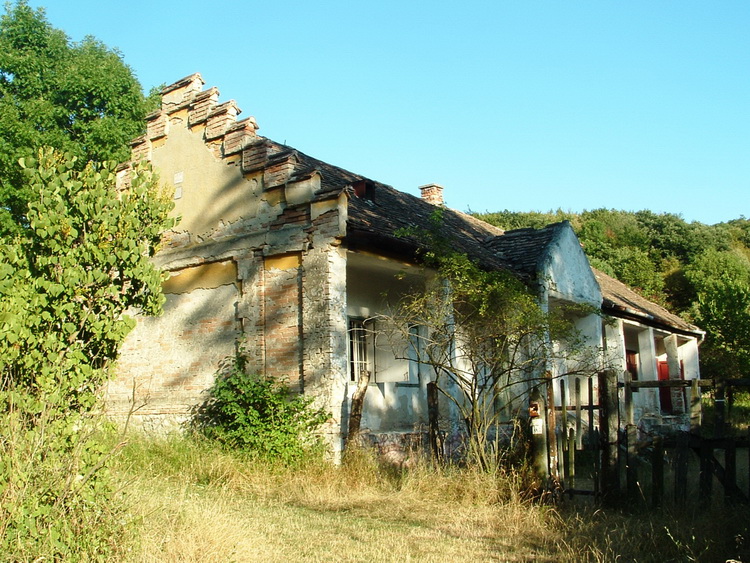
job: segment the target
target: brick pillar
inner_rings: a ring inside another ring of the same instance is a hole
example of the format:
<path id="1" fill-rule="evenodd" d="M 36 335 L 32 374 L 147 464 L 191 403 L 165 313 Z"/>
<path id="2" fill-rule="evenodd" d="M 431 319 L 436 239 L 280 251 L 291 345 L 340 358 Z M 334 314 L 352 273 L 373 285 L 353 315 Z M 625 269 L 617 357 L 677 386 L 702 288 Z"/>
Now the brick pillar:
<path id="1" fill-rule="evenodd" d="M 347 348 L 346 285 L 346 250 L 341 247 L 333 236 L 337 233 L 339 218 L 338 213 L 331 212 L 317 218 L 314 242 L 303 258 L 303 300 L 304 348 L 303 352 L 305 387 L 305 394 L 315 398 L 315 404 L 331 414 L 331 418 L 323 430 L 335 461 L 339 461 L 343 445 L 342 438 L 342 418 L 346 410 L 348 374 Z"/>
<path id="2" fill-rule="evenodd" d="M 302 354 L 302 339 L 301 264 L 301 253 L 291 253 L 282 255 L 265 257 L 263 281 L 264 285 L 264 308 L 265 374 L 287 380 L 291 388 L 303 392 Z"/>
<path id="3" fill-rule="evenodd" d="M 264 321 L 264 279 L 263 256 L 259 251 L 238 259 L 238 269 L 241 282 L 242 294 L 238 304 L 238 315 L 242 323 L 242 333 L 244 352 L 247 358 L 247 368 L 249 372 L 259 374 L 264 372 L 265 366 Z"/>

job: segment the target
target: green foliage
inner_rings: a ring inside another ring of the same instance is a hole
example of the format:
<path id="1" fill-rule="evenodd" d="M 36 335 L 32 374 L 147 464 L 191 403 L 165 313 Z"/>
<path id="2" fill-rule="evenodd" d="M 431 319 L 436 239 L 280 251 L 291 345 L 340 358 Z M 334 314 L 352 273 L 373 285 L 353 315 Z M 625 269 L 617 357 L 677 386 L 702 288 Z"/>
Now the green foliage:
<path id="1" fill-rule="evenodd" d="M 133 322 L 125 313 L 131 309 L 156 314 L 161 308 L 161 275 L 150 261 L 163 229 L 173 225 L 167 215 L 173 203 L 158 192 L 155 178 L 146 167 L 131 171 L 128 191 L 117 190 L 114 164 L 90 165 L 77 171 L 74 158 L 46 150 L 39 152 L 39 159 L 25 161 L 24 172 L 34 197 L 27 210 L 28 229 L 0 243 L 0 455 L 0 522 L 5 552 L 21 554 L 15 559 L 70 559 L 86 554 L 102 559 L 112 545 L 103 522 L 109 519 L 112 494 L 107 478 L 106 466 L 108 451 L 93 431 L 100 390 L 109 375 L 108 369 Z"/>
<path id="2" fill-rule="evenodd" d="M 124 313 L 131 307 L 150 314 L 160 313 L 162 275 L 151 262 L 161 232 L 173 223 L 166 217 L 173 203 L 158 192 L 153 174 L 145 167 L 132 170 L 130 189 L 118 194 L 114 164 L 88 165 L 82 172 L 75 169 L 75 159 L 48 150 L 39 152 L 39 162 L 28 161 L 24 170 L 37 198 L 28 207 L 29 228 L 22 234 L 0 246 L 0 295 L 0 368 L 6 380 L 29 397 L 70 410 L 90 409 L 93 405 L 97 391 L 107 376 L 107 367 L 134 322 Z"/>
<path id="3" fill-rule="evenodd" d="M 98 427 L 98 419 L 77 413 L 61 418 L 56 408 L 41 405 L 30 422 L 27 404 L 15 405 L 6 394 L 0 418 L 0 508 L 0 552 L 7 561 L 58 560 L 88 560 L 108 561 L 117 549 L 116 541 L 122 509 L 114 497 L 109 465 L 112 450 L 105 446 Z"/>
<path id="4" fill-rule="evenodd" d="M 33 187 L 27 183 L 17 167 L 17 159 L 33 155 L 37 147 L 50 146 L 78 157 L 76 166 L 81 169 L 90 161 L 126 161 L 129 157 L 128 142 L 143 130 L 145 114 L 155 105 L 146 99 L 136 78 L 119 53 L 90 36 L 79 43 L 72 43 L 62 30 L 54 29 L 46 19 L 43 9 L 33 10 L 25 0 L 21 0 L 12 5 L 8 4 L 0 22 L 0 173 L 0 234 L 15 231 L 26 224 L 27 203 L 33 199 Z"/>
<path id="5" fill-rule="evenodd" d="M 750 372 L 750 261 L 742 252 L 707 250 L 686 269 L 686 276 L 697 296 L 693 304 L 693 314 L 696 321 L 706 332 L 706 342 L 702 349 L 702 358 L 705 375 L 710 377 L 727 378 L 747 377 Z"/>
<path id="6" fill-rule="evenodd" d="M 247 373 L 245 358 L 238 352 L 230 369 L 218 375 L 212 387 L 208 390 L 206 399 L 195 407 L 189 425 L 194 430 L 211 440 L 215 440 L 231 449 L 244 452 L 254 457 L 290 464 L 295 464 L 322 452 L 322 442 L 315 432 L 330 417 L 325 411 L 312 407 L 313 398 L 291 393 L 288 386 L 270 377 Z"/>
<path id="7" fill-rule="evenodd" d="M 477 213 L 476 216 L 489 223 L 497 226 L 505 230 L 512 230 L 522 228 L 541 228 L 551 223 L 568 220 L 575 226 L 575 222 L 578 216 L 571 212 L 566 212 L 560 209 L 556 211 L 542 212 L 535 211 L 527 212 L 514 212 L 506 209 L 502 211 L 496 212 Z"/>

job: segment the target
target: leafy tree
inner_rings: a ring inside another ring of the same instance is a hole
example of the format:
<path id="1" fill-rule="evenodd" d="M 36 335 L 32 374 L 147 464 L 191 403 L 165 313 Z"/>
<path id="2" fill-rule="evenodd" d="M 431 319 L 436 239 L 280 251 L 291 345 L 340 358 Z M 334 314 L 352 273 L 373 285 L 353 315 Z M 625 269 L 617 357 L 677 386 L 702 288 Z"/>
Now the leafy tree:
<path id="1" fill-rule="evenodd" d="M 512 230 L 522 228 L 540 228 L 552 223 L 567 220 L 574 224 L 577 218 L 576 214 L 558 209 L 557 211 L 541 212 L 534 211 L 530 212 L 515 212 L 508 210 L 497 212 L 489 212 L 476 214 L 481 218 L 489 223 L 499 227 L 505 230 Z"/>
<path id="2" fill-rule="evenodd" d="M 701 355 L 705 376 L 722 379 L 747 377 L 750 372 L 750 284 L 739 280 L 725 278 L 701 291 L 696 304 L 696 320 L 706 332 L 706 340 L 702 348 Z"/>
<path id="3" fill-rule="evenodd" d="M 686 277 L 696 297 L 692 311 L 695 320 L 706 332 L 706 341 L 702 348 L 701 355 L 706 376 L 719 378 L 746 377 L 750 372 L 750 261 L 745 254 L 739 251 L 719 251 L 711 249 L 701 254 L 686 270 Z"/>
<path id="4" fill-rule="evenodd" d="M 61 155 L 49 149 L 39 153 L 38 161 L 26 160 L 24 170 L 33 198 L 26 213 L 29 227 L 0 243 L 0 436 L 14 438 L 0 441 L 0 550 L 15 560 L 68 560 L 86 552 L 100 554 L 109 549 L 111 541 L 101 520 L 108 511 L 111 492 L 106 483 L 106 450 L 91 430 L 102 384 L 109 378 L 109 368 L 117 354 L 118 347 L 134 324 L 126 313 L 132 309 L 151 314 L 160 312 L 162 276 L 151 261 L 162 231 L 173 224 L 167 216 L 173 202 L 158 191 L 155 176 L 146 168 L 131 170 L 129 189 L 118 191 L 114 164 L 90 164 L 78 171 L 74 157 Z"/>
<path id="5" fill-rule="evenodd" d="M 32 189 L 17 166 L 18 158 L 32 156 L 38 147 L 49 146 L 77 157 L 75 165 L 80 171 L 89 161 L 126 161 L 129 157 L 128 142 L 142 131 L 145 113 L 154 102 L 146 99 L 137 80 L 118 52 L 107 47 L 91 36 L 78 43 L 71 42 L 64 32 L 51 26 L 42 9 L 33 10 L 25 0 L 20 0 L 15 5 L 6 4 L 6 12 L 0 20 L 0 234 L 16 231 L 29 223 L 26 217 L 27 203 L 33 199 Z"/>

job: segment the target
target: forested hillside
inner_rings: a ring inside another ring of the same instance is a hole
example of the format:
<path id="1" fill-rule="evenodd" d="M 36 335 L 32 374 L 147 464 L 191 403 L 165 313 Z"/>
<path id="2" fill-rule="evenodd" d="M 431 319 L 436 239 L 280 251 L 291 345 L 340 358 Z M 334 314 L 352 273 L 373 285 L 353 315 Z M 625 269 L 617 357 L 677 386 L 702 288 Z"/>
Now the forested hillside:
<path id="1" fill-rule="evenodd" d="M 703 377 L 750 377 L 750 221 L 744 217 L 713 225 L 686 221 L 674 214 L 658 214 L 647 210 L 635 212 L 601 209 L 578 213 L 559 211 L 541 212 L 502 212 L 475 214 L 479 218 L 506 230 L 530 227 L 538 228 L 553 222 L 568 220 L 578 235 L 592 265 L 636 289 L 640 293 L 688 319 L 706 331 L 706 340 L 701 349 Z"/>

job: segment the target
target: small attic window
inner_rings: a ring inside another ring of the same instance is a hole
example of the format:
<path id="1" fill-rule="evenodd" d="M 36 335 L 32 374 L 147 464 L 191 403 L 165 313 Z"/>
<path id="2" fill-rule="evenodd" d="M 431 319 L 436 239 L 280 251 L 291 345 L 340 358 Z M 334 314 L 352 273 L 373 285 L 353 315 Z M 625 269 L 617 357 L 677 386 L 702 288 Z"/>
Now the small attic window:
<path id="1" fill-rule="evenodd" d="M 365 179 L 363 179 L 352 183 L 351 185 L 353 190 L 356 197 L 363 198 L 372 198 L 372 194 L 373 188 L 372 182 Z"/>

